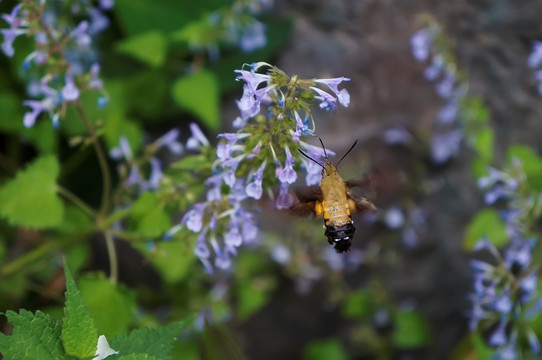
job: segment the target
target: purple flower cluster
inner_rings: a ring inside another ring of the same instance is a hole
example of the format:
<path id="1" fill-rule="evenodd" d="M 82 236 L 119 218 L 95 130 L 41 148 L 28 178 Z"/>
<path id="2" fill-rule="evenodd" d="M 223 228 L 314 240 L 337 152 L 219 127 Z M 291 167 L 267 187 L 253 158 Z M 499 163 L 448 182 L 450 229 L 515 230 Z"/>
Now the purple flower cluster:
<path id="1" fill-rule="evenodd" d="M 537 270 L 533 267 L 531 251 L 537 242 L 533 239 L 514 238 L 503 257 L 487 238 L 483 238 L 476 244 L 475 251 L 487 250 L 493 257 L 496 264 L 475 260 L 470 261 L 474 272 L 474 291 L 472 295 L 472 311 L 470 315 L 470 327 L 471 331 L 478 329 L 487 335 L 487 341 L 489 345 L 495 348 L 499 359 L 517 359 L 521 352 L 522 340 L 526 339 L 532 354 L 540 354 L 540 343 L 532 329 L 527 325 L 529 321 L 538 315 L 542 309 L 542 300 L 536 295 L 538 284 Z"/>
<path id="2" fill-rule="evenodd" d="M 533 75 L 534 78 L 537 83 L 537 86 L 539 94 L 542 95 L 542 41 L 534 41 L 532 52 L 528 58 L 528 66 L 532 69 L 536 70 Z"/>
<path id="3" fill-rule="evenodd" d="M 244 52 L 251 52 L 264 47 L 267 43 L 266 28 L 265 24 L 255 18 L 270 6 L 269 1 L 265 0 L 234 0 L 227 6 L 223 6 L 218 10 L 211 13 L 206 19 L 202 19 L 201 23 L 208 23 L 199 30 L 202 32 L 200 36 L 186 36 L 190 47 L 194 51 L 206 51 L 211 59 L 218 59 L 220 55 L 219 45 L 222 44 L 238 47 Z"/>
<path id="4" fill-rule="evenodd" d="M 529 343 L 531 354 L 539 354 L 541 345 L 528 323 L 542 311 L 542 301 L 537 293 L 538 289 L 538 269 L 533 260 L 533 250 L 537 244 L 537 239 L 531 235 L 532 226 L 540 213 L 538 204 L 540 195 L 530 190 L 522 162 L 514 157 L 503 171 L 489 167 L 487 175 L 478 179 L 479 187 L 486 190 L 485 200 L 488 205 L 500 201 L 505 208 L 500 213 L 506 225 L 506 233 L 511 242 L 502 256 L 486 237 L 479 241 L 475 250 L 489 250 L 497 264 L 491 264 L 475 260 L 471 263 L 474 270 L 474 281 L 473 308 L 471 316 L 471 329 L 480 328 L 488 334 L 488 344 L 498 348 L 499 359 L 516 359 L 521 348 L 521 343 Z"/>
<path id="5" fill-rule="evenodd" d="M 325 155 L 322 148 L 309 144 L 301 139 L 313 131 L 314 125 L 310 111 L 313 99 L 319 100 L 321 109 L 335 108 L 337 102 L 347 107 L 351 98 L 346 89 L 338 89 L 339 85 L 348 78 L 305 80 L 289 77 L 282 71 L 268 64 L 261 62 L 250 65 L 250 70 L 236 70 L 238 80 L 244 82 L 242 98 L 237 102 L 240 114 L 232 124 L 239 129 L 237 133 L 223 133 L 218 135 L 219 142 L 216 148 L 216 159 L 212 165 L 213 174 L 204 181 L 207 189 L 205 201 L 195 204 L 185 215 L 180 223 L 168 232 L 167 237 L 184 227 L 198 234 L 198 238 L 195 253 L 210 273 L 215 267 L 226 271 L 231 265 L 231 257 L 237 254 L 237 248 L 243 244 L 254 243 L 257 237 L 257 227 L 254 213 L 248 210 L 253 205 L 253 201 L 261 199 L 265 192 L 274 197 L 272 189 L 277 185 L 279 189 L 275 199 L 275 206 L 280 209 L 290 208 L 294 203 L 294 198 L 288 188 L 297 181 L 299 168 L 304 168 L 307 174 L 305 180 L 308 185 L 317 185 L 321 180 L 321 167 L 300 156 L 297 150 L 301 149 L 314 159 L 321 161 Z M 185 147 L 192 149 L 209 144 L 199 130 L 193 127 L 191 137 Z M 316 87 L 319 83 L 329 88 L 331 94 Z M 335 155 L 330 150 L 327 155 Z M 267 113 L 261 114 L 263 108 Z"/>
<path id="6" fill-rule="evenodd" d="M 254 214 L 245 209 L 243 201 L 250 197 L 258 200 L 262 194 L 262 186 L 263 172 L 266 166 L 265 161 L 248 177 L 244 179 L 237 178 L 233 169 L 238 166 L 240 159 L 229 156 L 236 151 L 235 142 L 245 136 L 241 134 L 220 134 L 227 142 L 217 148 L 217 155 L 218 159 L 228 158 L 227 165 L 215 167 L 215 173 L 205 180 L 206 192 L 206 201 L 195 203 L 185 214 L 179 224 L 166 233 L 165 240 L 184 227 L 198 235 L 194 253 L 200 260 L 208 273 L 213 273 L 215 267 L 221 270 L 229 270 L 232 264 L 231 257 L 237 255 L 237 248 L 243 244 L 250 244 L 256 242 L 258 230 Z M 185 145 L 189 149 L 198 151 L 210 146 L 208 140 L 196 124 L 190 124 L 192 134 Z M 223 189 L 223 185 L 227 185 L 228 189 Z"/>
<path id="7" fill-rule="evenodd" d="M 129 187 L 137 186 L 140 193 L 146 190 L 156 190 L 160 185 L 163 175 L 161 162 L 155 155 L 156 151 L 161 148 L 166 148 L 172 153 L 179 156 L 183 151 L 183 145 L 178 141 L 179 131 L 176 129 L 172 129 L 149 145 L 147 149 L 152 149 L 150 158 L 144 158 L 138 159 L 134 158 L 133 152 L 128 140 L 125 136 L 121 136 L 119 142 L 119 146 L 110 150 L 110 157 L 116 160 L 124 160 L 124 163 L 119 163 L 119 173 L 127 175 L 124 186 Z M 144 176 L 144 167 L 149 167 L 148 177 Z"/>
<path id="8" fill-rule="evenodd" d="M 109 21 L 102 11 L 111 8 L 113 4 L 111 0 L 99 2 L 99 7 L 75 3 L 71 8 L 72 13 L 69 19 L 84 17 L 89 18 L 71 26 L 66 24 L 65 20 L 60 21 L 61 14 L 56 13 L 57 7 L 47 2 L 36 3 L 26 2 L 15 6 L 10 14 L 3 14 L 2 19 L 7 22 L 10 28 L 0 30 L 4 39 L 1 46 L 2 52 L 12 58 L 15 52 L 13 44 L 17 37 L 24 34 L 35 38 L 35 50 L 26 56 L 22 66 L 24 74 L 32 85 L 28 88 L 29 95 L 41 99 L 24 101 L 23 105 L 30 107 L 30 111 L 25 114 L 23 124 L 27 127 L 32 127 L 41 114 L 48 114 L 55 128 L 59 127 L 59 120 L 65 112 L 65 107 L 70 103 L 78 100 L 81 91 L 88 89 L 99 92 L 103 95 L 98 100 L 98 107 L 106 106 L 107 96 L 103 89 L 102 82 L 98 77 L 100 68 L 96 61 L 96 52 L 92 47 L 92 38 L 108 26 Z M 37 73 L 46 74 L 38 80 L 35 79 Z M 36 67 L 35 71 L 27 72 L 32 66 Z"/>
<path id="9" fill-rule="evenodd" d="M 370 224 L 374 224 L 376 223 L 384 225 L 388 229 L 394 231 L 399 232 L 403 245 L 407 248 L 413 248 L 418 245 L 420 237 L 427 229 L 427 215 L 421 208 L 414 204 L 406 206 L 393 205 L 386 209 L 374 214 L 367 214 L 363 219 Z"/>
<path id="10" fill-rule="evenodd" d="M 298 109 L 294 108 L 287 114 L 284 99 L 287 88 L 284 92 L 281 85 L 287 85 L 296 87 L 296 83 L 292 81 L 281 71 L 264 62 L 251 64 L 250 70 L 234 70 L 239 74 L 236 79 L 245 82 L 242 99 L 236 102 L 241 114 L 235 119 L 233 124 L 236 128 L 240 128 L 244 127 L 249 119 L 254 117 L 260 113 L 262 104 L 268 106 L 274 105 L 277 107 L 278 117 L 287 116 L 294 119 L 296 124 L 295 129 L 290 133 L 298 137 L 312 132 L 308 126 L 310 114 L 307 110 L 306 115 L 303 120 L 299 114 Z M 350 78 L 340 77 L 329 79 L 301 80 L 296 79 L 299 83 L 299 88 L 292 89 L 299 91 L 304 86 L 309 87 L 313 92 L 314 98 L 320 101 L 319 107 L 328 111 L 337 109 L 337 101 L 345 107 L 348 107 L 350 100 L 350 95 L 346 89 L 337 89 L 342 82 L 350 81 Z M 328 87 L 331 93 L 323 90 L 314 85 L 321 84 Z M 256 71 L 267 67 L 271 68 L 265 75 Z M 268 115 L 275 115 L 271 113 Z"/>
<path id="11" fill-rule="evenodd" d="M 424 76 L 428 81 L 436 82 L 435 89 L 438 95 L 446 102 L 437 114 L 437 122 L 441 128 L 431 140 L 431 157 L 434 162 L 438 164 L 444 163 L 453 157 L 458 153 L 463 137 L 462 131 L 455 129 L 450 129 L 450 125 L 454 123 L 458 117 L 459 113 L 459 106 L 462 98 L 465 94 L 464 88 L 458 80 L 456 72 L 456 65 L 448 60 L 452 57 L 447 53 L 448 50 L 441 45 L 442 41 L 438 41 L 441 36 L 441 30 L 439 26 L 433 25 L 418 30 L 411 38 L 411 45 L 412 53 L 415 59 L 421 62 L 425 62 L 429 61 L 429 65 L 424 69 Z"/>

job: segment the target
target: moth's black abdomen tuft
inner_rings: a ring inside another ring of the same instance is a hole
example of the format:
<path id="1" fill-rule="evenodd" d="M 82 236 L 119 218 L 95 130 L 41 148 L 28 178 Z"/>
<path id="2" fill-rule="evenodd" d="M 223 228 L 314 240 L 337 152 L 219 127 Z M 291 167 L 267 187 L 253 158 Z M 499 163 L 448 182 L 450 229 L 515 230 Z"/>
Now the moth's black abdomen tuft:
<path id="1" fill-rule="evenodd" d="M 350 249 L 355 230 L 353 223 L 348 223 L 348 224 L 337 226 L 332 225 L 326 226 L 325 234 L 328 238 L 329 244 L 333 245 L 337 253 L 342 253 L 347 251 Z"/>
<path id="2" fill-rule="evenodd" d="M 350 238 L 346 238 L 348 239 L 342 239 L 334 243 L 334 248 L 337 253 L 341 253 L 346 252 L 350 249 L 352 243 Z"/>

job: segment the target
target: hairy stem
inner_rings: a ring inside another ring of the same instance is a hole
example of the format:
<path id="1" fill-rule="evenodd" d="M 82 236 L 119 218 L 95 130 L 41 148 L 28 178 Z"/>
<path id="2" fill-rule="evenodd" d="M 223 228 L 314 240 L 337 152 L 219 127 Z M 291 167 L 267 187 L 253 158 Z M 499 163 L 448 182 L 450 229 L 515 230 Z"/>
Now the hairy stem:
<path id="1" fill-rule="evenodd" d="M 57 186 L 57 189 L 58 193 L 78 206 L 87 214 L 92 218 L 96 218 L 97 216 L 97 212 L 92 208 L 76 195 L 62 186 Z"/>
<path id="2" fill-rule="evenodd" d="M 116 285 L 118 278 L 118 269 L 117 256 L 113 237 L 110 232 L 106 231 L 104 234 L 107 247 L 108 255 L 110 263 L 110 273 L 109 277 L 111 282 Z"/>

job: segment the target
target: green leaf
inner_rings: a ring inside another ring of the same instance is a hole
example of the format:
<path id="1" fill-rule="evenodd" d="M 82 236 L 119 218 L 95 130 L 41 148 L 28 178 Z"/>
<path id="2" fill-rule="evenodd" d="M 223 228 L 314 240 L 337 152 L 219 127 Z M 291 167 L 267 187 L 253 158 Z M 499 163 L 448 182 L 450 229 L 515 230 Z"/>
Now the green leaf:
<path id="1" fill-rule="evenodd" d="M 334 339 L 330 339 L 311 343 L 305 348 L 304 355 L 304 359 L 309 360 L 345 360 L 349 358 L 342 345 L 338 340 Z"/>
<path id="2" fill-rule="evenodd" d="M 2 109 L 0 116 L 0 129 L 6 132 L 15 133 L 19 133 L 24 130 L 23 119 L 23 108 L 19 99 L 16 98 L 13 94 L 9 93 L 0 93 L 0 109 Z"/>
<path id="3" fill-rule="evenodd" d="M 116 50 L 123 54 L 128 55 L 154 68 L 156 68 L 163 65 L 167 54 L 167 39 L 160 31 L 152 31 L 133 36 L 121 42 L 116 45 Z"/>
<path id="4" fill-rule="evenodd" d="M 480 335 L 476 333 L 472 333 L 470 337 L 475 350 L 476 350 L 476 354 L 478 355 L 477 360 L 490 360 L 494 358 L 494 354 L 490 347 L 487 345 Z"/>
<path id="5" fill-rule="evenodd" d="M 173 99 L 180 107 L 189 111 L 200 118 L 205 125 L 210 129 L 216 131 L 220 129 L 219 104 L 219 87 L 218 82 L 213 73 L 203 70 L 194 74 L 177 79 L 173 85 L 172 92 Z"/>
<path id="6" fill-rule="evenodd" d="M 527 181 L 530 187 L 534 190 L 538 191 L 542 191 L 542 158 L 531 148 L 527 146 L 523 145 L 515 145 L 509 147 L 507 151 L 507 158 L 510 163 L 514 158 L 518 159 L 522 162 L 523 168 L 527 177 Z"/>
<path id="7" fill-rule="evenodd" d="M 117 0 L 115 3 L 115 11 L 123 30 L 132 35 L 154 30 L 160 30 L 165 33 L 176 30 L 188 22 L 203 15 L 208 14 L 224 4 L 222 0 L 207 0 L 189 1 L 167 0 L 154 1 L 152 0 L 140 0 L 136 1 L 128 0 Z"/>
<path id="8" fill-rule="evenodd" d="M 96 351 L 98 335 L 93 320 L 80 292 L 77 288 L 70 270 L 64 259 L 64 265 L 66 280 L 66 301 L 64 311 L 65 314 L 62 327 L 62 337 L 64 348 L 67 354 L 82 358 L 87 357 L 92 357 Z"/>
<path id="9" fill-rule="evenodd" d="M 137 113 L 140 119 L 145 120 L 147 117 L 155 125 L 160 118 L 168 116 L 168 112 L 173 111 L 178 112 L 173 105 L 169 93 L 169 89 L 171 85 L 170 75 L 163 69 L 143 71 L 135 74 L 125 81 L 125 89 L 128 103 L 132 112 Z"/>
<path id="10" fill-rule="evenodd" d="M 138 250 L 146 256 L 159 271 L 167 283 L 176 283 L 189 276 L 196 258 L 193 253 L 196 242 L 194 233 L 184 230 L 179 231 L 183 234 L 182 241 L 180 235 L 176 235 L 171 241 L 161 241 L 156 244 L 156 248 L 151 251 L 147 248 L 146 244 L 140 242 L 133 244 Z"/>
<path id="11" fill-rule="evenodd" d="M 62 222 L 64 215 L 64 207 L 63 203 L 56 193 L 56 182 L 59 172 L 59 165 L 57 159 L 51 155 L 38 158 L 23 171 L 19 171 L 14 179 L 6 183 L 0 190 L 0 215 L 7 218 L 8 222 L 14 225 L 19 225 L 32 228 L 47 228 L 56 226 Z"/>
<path id="12" fill-rule="evenodd" d="M 475 134 L 472 141 L 472 144 L 477 153 L 480 158 L 489 164 L 492 161 L 494 152 L 494 133 L 493 129 L 487 126 L 482 129 Z"/>
<path id="13" fill-rule="evenodd" d="M 77 274 L 87 263 L 88 260 L 92 253 L 90 249 L 90 242 L 79 242 L 81 243 L 74 244 L 65 249 L 65 255 L 72 271 Z"/>
<path id="14" fill-rule="evenodd" d="M 474 177 L 478 179 L 482 177 L 487 176 L 489 163 L 478 157 L 475 157 L 471 162 L 470 166 Z"/>
<path id="15" fill-rule="evenodd" d="M 342 312 L 345 317 L 350 319 L 363 320 L 367 319 L 373 314 L 372 298 L 371 294 L 367 291 L 358 291 L 349 296 L 344 305 Z"/>
<path id="16" fill-rule="evenodd" d="M 461 115 L 469 128 L 479 126 L 487 123 L 489 118 L 489 110 L 485 105 L 482 97 L 476 96 L 478 97 L 464 97 L 460 105 L 461 109 Z"/>
<path id="17" fill-rule="evenodd" d="M 128 354 L 130 355 L 120 356 L 112 356 L 111 359 L 124 360 L 160 360 L 162 359 L 152 356 L 150 356 L 146 354 Z"/>
<path id="18" fill-rule="evenodd" d="M 238 316 L 241 320 L 245 320 L 268 303 L 270 296 L 267 283 L 255 280 L 255 281 L 241 283 L 237 291 L 238 301 L 237 308 L 238 306 Z"/>
<path id="19" fill-rule="evenodd" d="M 505 224 L 500 218 L 498 213 L 495 209 L 484 209 L 478 212 L 475 217 L 471 220 L 467 228 L 464 240 L 464 248 L 467 250 L 472 250 L 480 239 L 487 236 L 491 243 L 498 247 L 505 245 L 508 241 Z"/>
<path id="20" fill-rule="evenodd" d="M 119 284 L 114 284 L 101 274 L 96 276 L 86 276 L 79 279 L 79 287 L 86 304 L 96 326 L 98 333 L 110 338 L 126 330 L 134 318 L 136 310 L 135 295 Z"/>
<path id="21" fill-rule="evenodd" d="M 14 327 L 11 337 L 0 333 L 0 349 L 5 359 L 35 359 L 54 360 L 62 358 L 64 353 L 60 339 L 61 327 L 61 323 L 53 319 L 48 315 L 38 310 L 35 315 L 26 310 L 22 309 L 18 313 L 11 311 L 7 311 L 6 315 L 9 321 Z"/>
<path id="22" fill-rule="evenodd" d="M 164 327 L 152 328 L 143 328 L 132 331 L 129 335 L 121 334 L 117 336 L 110 341 L 110 346 L 121 354 L 146 354 L 150 356 L 154 356 L 160 359 L 169 359 L 175 342 L 178 336 L 193 320 L 192 316 L 184 321 L 174 323 Z"/>
<path id="23" fill-rule="evenodd" d="M 71 234 L 79 232 L 92 226 L 93 224 L 87 213 L 83 211 L 80 207 L 74 205 L 68 204 L 65 207 L 65 215 L 64 220 L 56 229 L 59 233 L 66 234 Z"/>
<path id="24" fill-rule="evenodd" d="M 172 359 L 193 360 L 201 360 L 200 349 L 200 345 L 197 339 L 189 340 L 184 338 L 182 342 L 177 342 L 174 347 L 172 354 Z"/>
<path id="25" fill-rule="evenodd" d="M 167 214 L 155 193 L 149 192 L 143 192 L 132 208 L 132 222 L 138 233 L 146 237 L 155 237 L 163 235 L 168 230 L 172 227 L 169 215 Z"/>
<path id="26" fill-rule="evenodd" d="M 430 331 L 429 326 L 426 320 L 422 315 L 422 314 L 414 310 L 404 310 L 395 314 L 394 321 L 394 327 L 393 342 L 397 347 L 405 349 L 421 347 L 428 344 L 430 340 Z"/>

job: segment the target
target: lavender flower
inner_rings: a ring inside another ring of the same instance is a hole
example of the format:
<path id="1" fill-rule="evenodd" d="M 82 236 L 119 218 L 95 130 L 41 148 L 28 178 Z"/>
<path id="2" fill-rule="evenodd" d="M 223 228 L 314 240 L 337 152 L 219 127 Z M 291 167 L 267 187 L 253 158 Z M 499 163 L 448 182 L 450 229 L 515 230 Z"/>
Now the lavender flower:
<path id="1" fill-rule="evenodd" d="M 448 124 L 452 123 L 457 117 L 458 113 L 458 102 L 453 99 L 443 106 L 440 110 L 437 115 L 437 118 L 441 123 Z"/>
<path id="2" fill-rule="evenodd" d="M 281 183 L 280 187 L 280 191 L 275 204 L 277 209 L 287 209 L 291 208 L 295 201 L 293 195 L 292 195 L 288 192 L 289 186 L 290 185 L 287 182 Z"/>
<path id="3" fill-rule="evenodd" d="M 320 89 L 315 87 L 311 87 L 311 89 L 315 91 L 318 95 L 315 98 L 320 100 L 321 101 L 320 105 L 319 105 L 321 109 L 324 109 L 328 111 L 337 109 L 336 103 L 337 99 L 330 94 Z"/>
<path id="4" fill-rule="evenodd" d="M 412 137 L 408 131 L 404 127 L 400 126 L 396 126 L 386 130 L 383 135 L 383 141 L 390 145 L 404 145 L 409 143 L 412 141 Z"/>
<path id="5" fill-rule="evenodd" d="M 190 126 L 191 134 L 192 134 L 187 141 L 186 146 L 187 148 L 191 150 L 195 150 L 201 147 L 204 147 L 209 146 L 209 142 L 197 124 L 191 122 Z"/>
<path id="6" fill-rule="evenodd" d="M 433 39 L 432 33 L 427 29 L 421 29 L 414 34 L 411 39 L 411 47 L 413 56 L 419 61 L 424 61 L 428 59 L 430 51 L 430 47 L 432 43 Z"/>
<path id="7" fill-rule="evenodd" d="M 65 85 L 61 91 L 62 97 L 64 101 L 74 101 L 78 99 L 79 97 L 79 89 L 76 87 L 73 79 L 73 75 L 69 72 L 67 72 L 65 76 Z"/>
<path id="8" fill-rule="evenodd" d="M 453 88 L 455 81 L 455 77 L 453 73 L 449 72 L 447 72 L 443 80 L 438 83 L 436 87 L 436 90 L 439 95 L 443 98 L 448 98 L 451 96 Z"/>
<path id="9" fill-rule="evenodd" d="M 528 58 L 528 65 L 533 69 L 538 68 L 541 64 L 542 66 L 542 41 L 535 41 L 533 45 L 533 48 L 531 53 Z"/>
<path id="10" fill-rule="evenodd" d="M 431 65 L 427 67 L 424 71 L 424 77 L 429 81 L 433 81 L 437 79 L 441 74 L 444 69 L 444 65 L 445 65 L 443 56 L 439 55 L 435 55 L 432 59 L 432 61 Z"/>
<path id="11" fill-rule="evenodd" d="M 344 107 L 348 107 L 350 100 L 350 96 L 347 90 L 345 89 L 338 90 L 338 85 L 344 81 L 350 81 L 350 78 L 341 77 L 340 78 L 324 79 L 316 79 L 315 82 L 327 85 L 337 97 L 339 101 Z M 316 91 L 314 87 L 313 90 Z M 323 94 L 318 93 L 321 95 Z"/>
<path id="12" fill-rule="evenodd" d="M 192 231 L 197 233 L 201 231 L 202 227 L 203 216 L 203 212 L 205 209 L 205 203 L 197 203 L 184 215 L 181 221 L 181 224 L 185 224 L 188 229 Z"/>
<path id="13" fill-rule="evenodd" d="M 266 165 L 266 161 L 264 161 L 260 167 L 258 169 L 252 176 L 252 180 L 246 187 L 246 194 L 250 197 L 254 198 L 255 199 L 260 199 L 262 195 L 263 189 L 262 190 L 263 172 L 264 170 Z"/>
<path id="14" fill-rule="evenodd" d="M 278 174 L 278 178 L 281 183 L 285 183 L 292 184 L 297 180 L 297 174 L 293 168 L 295 161 L 290 151 L 288 146 L 285 146 L 286 159 L 284 168 L 281 168 Z"/>
<path id="15" fill-rule="evenodd" d="M 264 47 L 267 43 L 267 39 L 265 33 L 265 25 L 258 21 L 253 21 L 247 26 L 243 29 L 240 39 L 240 49 L 246 52 L 251 52 L 257 49 Z"/>
<path id="16" fill-rule="evenodd" d="M 431 140 L 431 156 L 434 162 L 438 164 L 444 163 L 454 156 L 458 153 L 461 142 L 463 136 L 460 130 L 456 130 L 447 133 L 441 134 L 434 136 Z"/>
<path id="17" fill-rule="evenodd" d="M 116 160 L 122 159 L 123 158 L 127 160 L 131 160 L 133 157 L 130 145 L 127 138 L 125 136 L 121 136 L 119 140 L 119 146 L 111 149 L 110 152 L 110 157 Z"/>
<path id="18" fill-rule="evenodd" d="M 168 148 L 170 152 L 177 155 L 182 153 L 183 147 L 181 143 L 177 140 L 179 135 L 179 129 L 172 129 L 165 134 L 161 137 L 156 140 L 155 143 L 158 147 L 164 146 Z"/>
<path id="19" fill-rule="evenodd" d="M 22 3 L 15 6 L 10 14 L 3 14 L 2 17 L 9 25 L 9 29 L 1 29 L 0 32 L 4 35 L 4 40 L 1 46 L 3 52 L 9 57 L 13 57 L 14 53 L 13 42 L 15 39 L 17 37 L 28 32 L 27 23 L 25 19 L 18 17 L 20 11 L 22 7 Z"/>

